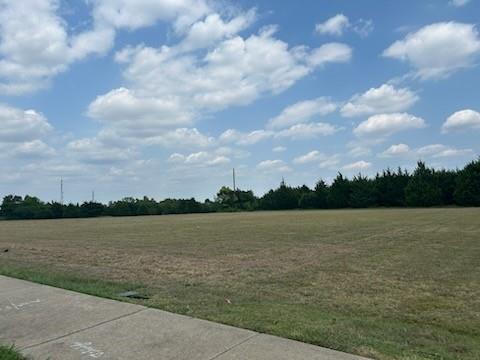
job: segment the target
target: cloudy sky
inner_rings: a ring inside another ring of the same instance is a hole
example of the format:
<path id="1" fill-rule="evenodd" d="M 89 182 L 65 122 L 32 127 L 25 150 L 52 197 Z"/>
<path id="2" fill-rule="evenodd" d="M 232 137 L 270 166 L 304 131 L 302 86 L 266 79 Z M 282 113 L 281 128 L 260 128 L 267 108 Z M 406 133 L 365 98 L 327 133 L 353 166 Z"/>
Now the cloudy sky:
<path id="1" fill-rule="evenodd" d="M 285 178 L 287 183 L 312 185 L 320 178 L 330 181 L 338 171 L 350 176 L 357 174 L 373 175 L 382 168 L 401 166 L 411 170 L 419 158 L 438 168 L 456 168 L 480 155 L 480 29 L 480 2 L 476 0 L 304 0 L 300 1 L 158 0 L 0 0 L 0 196 L 11 193 L 36 195 L 46 200 L 59 200 L 59 179 L 64 178 L 66 201 L 86 201 L 95 189 L 97 199 L 104 201 L 130 196 L 211 198 L 221 185 L 230 185 L 232 167 L 237 169 L 237 183 L 242 189 L 252 189 L 259 195 Z"/>

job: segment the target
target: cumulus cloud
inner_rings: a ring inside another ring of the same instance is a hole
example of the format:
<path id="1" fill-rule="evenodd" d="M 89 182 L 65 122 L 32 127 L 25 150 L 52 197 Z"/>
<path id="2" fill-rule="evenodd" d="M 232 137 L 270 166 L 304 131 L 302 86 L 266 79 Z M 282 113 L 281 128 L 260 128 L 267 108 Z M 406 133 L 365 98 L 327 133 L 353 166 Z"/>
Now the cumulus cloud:
<path id="1" fill-rule="evenodd" d="M 286 147 L 282 146 L 277 146 L 273 148 L 272 151 L 278 153 L 284 152 L 288 149 Z"/>
<path id="2" fill-rule="evenodd" d="M 215 143 L 215 138 L 203 134 L 196 128 L 177 128 L 177 129 L 164 132 L 156 136 L 149 138 L 145 143 L 149 145 L 160 145 L 169 148 L 203 148 L 211 146 Z"/>
<path id="3" fill-rule="evenodd" d="M 158 49 L 147 47 L 128 48 L 128 56 L 124 54 L 119 58 L 129 64 L 124 73 L 126 78 L 140 93 L 158 97 L 174 97 L 180 99 L 183 105 L 198 110 L 220 110 L 233 105 L 245 105 L 268 93 L 280 93 L 308 74 L 319 65 L 329 61 L 336 61 L 335 48 L 330 55 L 327 48 L 323 59 L 316 59 L 315 50 L 309 51 L 304 48 L 289 48 L 288 44 L 273 37 L 274 29 L 264 29 L 258 34 L 252 35 L 245 39 L 239 36 L 221 41 L 203 57 L 199 58 L 191 54 L 178 54 L 175 48 L 162 47 Z"/>
<path id="4" fill-rule="evenodd" d="M 188 155 L 184 155 L 179 153 L 174 153 L 169 157 L 168 162 L 177 165 L 183 165 L 204 167 L 207 166 L 220 166 L 225 165 L 230 163 L 231 161 L 227 156 L 221 155 L 204 151 L 200 151 L 202 152 L 192 153 Z"/>
<path id="5" fill-rule="evenodd" d="M 92 0 L 87 2 L 92 12 L 92 19 L 90 28 L 80 32 L 71 31 L 66 21 L 59 14 L 60 0 L 23 0 L 21 1 L 1 1 L 0 9 L 0 93 L 17 95 L 35 91 L 48 85 L 53 77 L 67 70 L 70 65 L 91 55 L 104 55 L 113 47 L 117 29 L 125 28 L 131 30 L 153 25 L 160 20 L 172 23 L 176 34 L 185 37 L 184 47 L 191 47 L 195 41 L 200 46 L 206 46 L 208 39 L 217 39 L 230 36 L 248 25 L 254 17 L 254 10 L 224 23 L 214 12 L 227 6 L 212 6 L 212 2 L 205 0 Z"/>
<path id="6" fill-rule="evenodd" d="M 52 77 L 66 70 L 70 64 L 92 54 L 103 54 L 113 46 L 114 30 L 104 27 L 98 26 L 79 34 L 69 35 L 64 20 L 57 15 L 59 3 L 57 0 L 27 0 L 23 1 L 3 1 L 0 8 L 0 92 L 16 95 L 34 91 L 45 86 Z"/>
<path id="7" fill-rule="evenodd" d="M 293 159 L 293 163 L 299 165 L 312 164 L 317 164 L 321 168 L 336 166 L 340 162 L 339 155 L 335 154 L 336 155 L 328 155 L 321 152 L 317 150 L 314 150 L 304 155 L 299 156 Z"/>
<path id="8" fill-rule="evenodd" d="M 348 164 L 343 166 L 342 169 L 346 171 L 359 171 L 366 170 L 372 167 L 372 163 L 368 162 L 362 160 L 360 161 Z"/>
<path id="9" fill-rule="evenodd" d="M 185 125 L 189 125 L 192 121 L 192 114 L 181 105 L 179 101 L 174 98 L 138 97 L 134 92 L 124 88 L 119 88 L 96 98 L 89 106 L 88 111 L 88 115 L 92 118 L 99 120 L 110 128 L 116 129 L 118 133 L 123 134 L 129 137 L 153 137 L 160 131 L 168 127 Z"/>
<path id="10" fill-rule="evenodd" d="M 338 170 L 337 166 L 340 162 L 340 157 L 338 154 L 328 155 L 315 150 L 308 153 L 298 157 L 294 158 L 293 163 L 298 165 L 313 164 L 317 165 L 320 168 L 335 168 L 335 170 Z"/>
<path id="11" fill-rule="evenodd" d="M 433 145 L 428 145 L 420 148 L 416 150 L 416 154 L 420 157 L 424 157 L 443 158 L 450 157 L 463 156 L 473 154 L 473 150 L 469 149 L 459 149 L 452 147 L 440 144 L 431 144 Z"/>
<path id="12" fill-rule="evenodd" d="M 124 76 L 131 86 L 127 88 L 119 88 L 99 97 L 90 105 L 88 113 L 90 117 L 94 118 L 115 129 L 118 135 L 142 137 L 149 136 L 161 131 L 161 127 L 186 125 L 207 114 L 219 111 L 232 106 L 246 105 L 268 94 L 277 94 L 287 89 L 320 66 L 330 62 L 346 62 L 344 44 L 326 44 L 317 49 L 309 49 L 304 46 L 292 47 L 275 37 L 276 28 L 271 26 L 262 29 L 257 33 L 244 38 L 235 33 L 249 24 L 253 15 L 243 14 L 244 19 L 236 21 L 241 15 L 231 21 L 236 24 L 225 23 L 219 24 L 220 18 L 212 15 L 202 22 L 197 22 L 193 24 L 185 39 L 175 46 L 155 48 L 144 46 L 128 47 L 117 53 L 116 60 L 125 65 Z M 219 39 L 203 54 L 184 44 L 190 43 L 189 36 L 199 29 L 205 29 L 206 23 L 225 26 L 231 30 L 225 30 L 226 38 Z M 230 136 L 242 137 L 245 145 L 251 144 L 273 135 L 268 132 L 261 131 L 246 135 L 230 133 Z"/>
<path id="13" fill-rule="evenodd" d="M 5 155 L 24 159 L 35 160 L 52 157 L 56 155 L 57 153 L 55 149 L 48 145 L 42 140 L 36 139 L 37 140 L 30 141 L 8 146 L 5 150 Z"/>
<path id="14" fill-rule="evenodd" d="M 373 21 L 371 20 L 360 19 L 352 24 L 347 16 L 343 14 L 338 14 L 321 23 L 317 24 L 315 27 L 316 32 L 320 34 L 325 35 L 341 36 L 346 30 L 351 29 L 355 32 L 362 37 L 368 36 L 373 30 Z"/>
<path id="15" fill-rule="evenodd" d="M 444 78 L 459 70 L 473 65 L 474 61 L 480 52 L 480 40 L 478 32 L 475 25 L 455 22 L 443 22 L 429 25 L 422 28 L 416 32 L 410 33 L 402 40 L 397 41 L 383 52 L 384 56 L 407 62 L 414 68 L 415 74 L 419 78 L 424 80 L 429 79 Z"/>
<path id="16" fill-rule="evenodd" d="M 5 105 L 0 104 L 0 142 L 7 143 L 14 143 L 31 141 L 43 137 L 53 130 L 53 128 L 44 116 L 34 110 L 24 110 Z"/>
<path id="17" fill-rule="evenodd" d="M 391 85 L 387 84 L 384 84 L 377 88 L 372 88 L 362 94 L 357 94 L 352 97 L 347 104 L 344 105 L 341 110 L 341 114 L 346 117 L 350 117 L 383 113 L 401 112 L 407 110 L 415 104 L 420 98 L 413 92 L 407 88 L 400 88 L 398 89 Z"/>
<path id="18" fill-rule="evenodd" d="M 271 138 L 275 134 L 271 131 L 263 130 L 262 129 L 249 132 L 245 133 L 234 129 L 228 129 L 220 135 L 219 140 L 222 143 L 235 143 L 242 146 L 248 146 L 256 144 L 261 141 Z"/>
<path id="19" fill-rule="evenodd" d="M 194 23 L 188 31 L 184 39 L 178 47 L 180 51 L 189 51 L 201 48 L 207 48 L 219 41 L 225 38 L 230 38 L 251 25 L 256 16 L 254 9 L 239 15 L 228 21 L 224 21 L 218 13 L 214 13 L 207 16 L 204 20 Z"/>
<path id="20" fill-rule="evenodd" d="M 325 65 L 329 63 L 345 63 L 350 61 L 353 53 L 352 49 L 347 45 L 339 43 L 328 43 L 330 44 L 325 44 L 316 49 L 314 49 L 311 53 L 306 59 L 311 67 L 317 67 Z"/>
<path id="21" fill-rule="evenodd" d="M 242 146 L 250 146 L 268 139 L 282 139 L 286 138 L 293 141 L 296 140 L 311 139 L 323 136 L 330 136 L 343 129 L 327 123 L 300 123 L 292 126 L 288 128 L 277 131 L 260 129 L 245 133 L 234 129 L 228 129 L 219 136 L 219 142 L 224 144 L 231 143 Z M 276 149 L 278 152 L 282 150 Z"/>
<path id="22" fill-rule="evenodd" d="M 274 134 L 276 138 L 288 138 L 292 140 L 295 140 L 316 138 L 320 136 L 327 136 L 332 135 L 341 130 L 341 128 L 336 127 L 333 125 L 326 123 L 304 123 L 300 124 L 297 124 L 287 129 L 282 130 Z"/>
<path id="23" fill-rule="evenodd" d="M 337 105 L 328 98 L 322 97 L 316 99 L 303 101 L 298 102 L 286 108 L 277 116 L 269 120 L 267 128 L 278 129 L 288 127 L 296 124 L 310 121 L 314 116 L 323 116 L 333 112 L 337 109 Z"/>
<path id="24" fill-rule="evenodd" d="M 281 173 L 290 172 L 291 170 L 289 166 L 282 160 L 266 160 L 261 162 L 257 164 L 256 169 L 262 172 L 267 173 Z"/>
<path id="25" fill-rule="evenodd" d="M 319 161 L 325 159 L 325 155 L 316 150 L 314 150 L 304 155 L 297 157 L 293 160 L 293 163 L 298 164 L 305 164 L 314 162 Z"/>
<path id="26" fill-rule="evenodd" d="M 326 34 L 338 36 L 341 36 L 346 29 L 350 26 L 350 22 L 348 18 L 343 14 L 337 14 L 324 22 L 316 25 L 315 29 L 318 33 L 322 34 Z"/>
<path id="27" fill-rule="evenodd" d="M 422 158 L 437 158 L 458 157 L 471 155 L 474 153 L 472 149 L 459 149 L 454 147 L 441 144 L 433 144 L 420 147 L 415 149 L 411 149 L 408 145 L 404 144 L 398 144 L 390 146 L 390 147 L 378 156 L 383 157 L 397 157 Z"/>
<path id="28" fill-rule="evenodd" d="M 356 158 L 370 155 L 371 153 L 371 149 L 367 147 L 360 145 L 356 146 L 351 146 L 351 147 L 348 153 L 350 156 Z"/>
<path id="29" fill-rule="evenodd" d="M 462 7 L 466 5 L 471 1 L 469 0 L 450 0 L 449 4 L 456 7 Z"/>
<path id="30" fill-rule="evenodd" d="M 379 155 L 382 157 L 389 157 L 404 156 L 410 154 L 410 150 L 411 151 L 409 146 L 405 144 L 396 144 L 392 145 L 381 154 Z"/>
<path id="31" fill-rule="evenodd" d="M 100 139 L 94 138 L 85 138 L 72 141 L 67 144 L 67 150 L 72 157 L 82 162 L 92 164 L 110 164 L 132 160 L 137 153 L 131 148 L 123 148 L 110 146 L 104 143 Z"/>
<path id="32" fill-rule="evenodd" d="M 446 133 L 454 131 L 459 131 L 472 129 L 476 130 L 480 130 L 480 113 L 476 111 L 469 109 L 456 112 L 447 119 L 442 126 L 442 132 Z"/>
<path id="33" fill-rule="evenodd" d="M 15 158 L 24 160 L 28 160 L 48 158 L 56 155 L 56 150 L 46 143 L 48 136 L 53 132 L 53 128 L 44 115 L 34 110 L 25 110 L 9 106 L 9 105 L 0 104 L 0 158 Z"/>
<path id="34" fill-rule="evenodd" d="M 391 114 L 381 114 L 372 116 L 358 125 L 354 130 L 354 134 L 359 137 L 371 137 L 384 138 L 398 132 L 413 129 L 420 129 L 426 127 L 424 119 L 405 113 L 393 113 Z"/>
<path id="35" fill-rule="evenodd" d="M 133 30 L 144 27 L 154 25 L 158 20 L 169 21 L 173 21 L 177 32 L 185 31 L 186 28 L 213 10 L 206 0 L 177 0 L 173 1 L 169 0 L 91 0 L 94 6 L 93 15 L 96 22 L 100 24 L 107 24 L 116 28 L 125 28 Z"/>

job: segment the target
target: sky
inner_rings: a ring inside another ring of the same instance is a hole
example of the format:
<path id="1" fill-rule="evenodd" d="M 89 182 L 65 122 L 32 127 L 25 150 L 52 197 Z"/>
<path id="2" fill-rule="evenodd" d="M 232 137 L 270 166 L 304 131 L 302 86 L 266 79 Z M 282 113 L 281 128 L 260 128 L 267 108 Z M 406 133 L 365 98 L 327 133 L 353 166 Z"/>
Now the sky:
<path id="1" fill-rule="evenodd" d="M 60 182 L 63 178 L 65 202 L 89 201 L 93 190 L 97 201 L 105 202 L 126 197 L 183 198 L 212 199 L 222 185 L 232 185 L 232 168 L 236 169 L 238 188 L 251 189 L 258 195 L 278 185 L 283 177 L 287 184 L 313 186 L 320 178 L 330 183 L 339 171 L 350 177 L 360 173 L 368 177 L 388 167 L 412 170 L 419 159 L 436 168 L 458 168 L 480 155 L 480 0 L 305 0 L 299 1 L 159 0 L 0 0 L 0 196 L 32 194 L 50 202 L 60 200 Z"/>

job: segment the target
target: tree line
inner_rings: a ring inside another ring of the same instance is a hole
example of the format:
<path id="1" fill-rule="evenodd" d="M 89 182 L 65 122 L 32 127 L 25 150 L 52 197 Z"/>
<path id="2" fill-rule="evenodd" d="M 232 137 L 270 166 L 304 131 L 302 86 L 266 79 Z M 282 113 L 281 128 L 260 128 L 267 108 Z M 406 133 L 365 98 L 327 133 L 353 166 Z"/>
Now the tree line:
<path id="1" fill-rule="evenodd" d="M 283 180 L 279 187 L 269 191 L 261 197 L 254 196 L 253 191 L 233 190 L 227 187 L 222 187 L 213 201 L 208 199 L 203 202 L 199 202 L 193 198 L 189 199 L 167 199 L 159 201 L 146 197 L 142 199 L 126 198 L 106 204 L 91 201 L 80 204 L 63 204 L 56 202 L 44 202 L 36 197 L 12 195 L 4 196 L 0 211 L 0 217 L 7 219 L 41 219 L 64 218 L 82 218 L 106 216 L 131 216 L 244 211 L 267 210 L 311 209 L 366 208 L 383 207 L 404 207 L 461 206 L 480 206 L 480 158 L 466 165 L 463 169 L 451 170 L 437 170 L 427 167 L 424 162 L 418 162 L 415 170 L 411 173 L 400 168 L 396 170 L 386 169 L 371 179 L 360 174 L 350 179 L 339 173 L 330 185 L 321 180 L 312 189 L 305 185 L 298 187 L 288 186 Z"/>

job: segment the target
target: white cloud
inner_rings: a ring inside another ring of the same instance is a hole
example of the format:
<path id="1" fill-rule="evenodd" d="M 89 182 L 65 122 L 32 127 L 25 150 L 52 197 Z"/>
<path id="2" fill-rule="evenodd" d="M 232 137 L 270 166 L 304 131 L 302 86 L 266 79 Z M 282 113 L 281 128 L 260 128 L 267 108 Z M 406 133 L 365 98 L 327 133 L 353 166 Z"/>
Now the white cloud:
<path id="1" fill-rule="evenodd" d="M 202 17 L 211 12 L 212 10 L 207 1 L 203 0 L 98 0 L 90 0 L 94 5 L 93 14 L 96 22 L 102 24 L 107 24 L 116 28 L 127 28 L 132 30 L 153 25 L 160 20 L 174 22 L 176 31 L 180 32 Z"/>
<path id="2" fill-rule="evenodd" d="M 350 156 L 356 158 L 370 155 L 371 153 L 371 149 L 367 147 L 359 145 L 359 146 L 352 146 L 348 153 Z"/>
<path id="3" fill-rule="evenodd" d="M 98 97 L 90 106 L 88 114 L 116 131 L 119 136 L 148 137 L 158 132 L 161 127 L 187 125 L 205 115 L 233 106 L 246 105 L 267 94 L 276 94 L 282 92 L 326 62 L 344 61 L 337 51 L 340 43 L 330 48 L 328 44 L 321 47 L 323 54 L 321 60 L 316 51 L 303 46 L 290 48 L 288 44 L 275 38 L 276 27 L 267 27 L 246 38 L 233 34 L 234 30 L 226 33 L 227 39 L 219 39 L 204 55 L 186 45 L 190 40 L 181 41 L 177 46 L 155 48 L 139 46 L 122 50 L 116 56 L 117 61 L 126 65 L 123 76 L 131 85 L 130 89 L 120 88 Z M 223 136 L 225 141 L 227 136 L 241 138 L 237 140 L 248 146 L 273 135 L 263 129 L 249 134 L 228 133 Z M 239 21 L 233 28 L 237 30 L 249 24 L 249 20 Z M 210 17 L 214 23 L 221 20 L 217 17 Z M 254 16 L 244 14 L 245 19 Z M 197 23 L 192 26 L 205 26 Z"/>
<path id="4" fill-rule="evenodd" d="M 159 135 L 149 138 L 144 144 L 151 145 L 159 145 L 170 148 L 203 148 L 211 146 L 215 143 L 215 138 L 207 136 L 201 133 L 198 129 L 194 128 L 180 128 L 173 130 L 164 132 Z"/>
<path id="5" fill-rule="evenodd" d="M 228 157 L 208 152 L 202 151 L 203 152 L 192 153 L 188 155 L 185 155 L 177 153 L 172 154 L 167 161 L 176 165 L 197 166 L 201 167 L 210 166 L 220 166 L 225 165 L 230 163 L 231 161 Z"/>
<path id="6" fill-rule="evenodd" d="M 407 88 L 402 88 L 398 89 L 391 85 L 387 84 L 384 84 L 378 88 L 372 88 L 362 94 L 357 94 L 352 97 L 349 102 L 342 107 L 341 112 L 343 116 L 350 117 L 383 113 L 387 113 L 405 111 L 415 104 L 420 98 L 413 92 Z"/>
<path id="7" fill-rule="evenodd" d="M 352 57 L 352 48 L 347 45 L 340 43 L 329 43 L 325 44 L 318 48 L 313 50 L 307 58 L 308 63 L 311 67 L 315 67 L 322 66 L 329 63 L 345 63 L 350 61 Z"/>
<path id="8" fill-rule="evenodd" d="M 408 145 L 404 144 L 391 145 L 387 150 L 386 150 L 378 156 L 382 157 L 397 157 L 422 158 L 437 158 L 458 157 L 471 155 L 474 153 L 472 149 L 458 149 L 454 147 L 441 144 L 433 144 L 425 146 L 415 149 L 411 149 Z"/>
<path id="9" fill-rule="evenodd" d="M 370 19 L 367 20 L 363 19 L 359 19 L 353 26 L 353 30 L 360 36 L 363 38 L 367 37 L 374 29 L 374 25 L 372 20 Z"/>
<path id="10" fill-rule="evenodd" d="M 118 133 L 127 137 L 153 137 L 167 127 L 183 125 L 189 125 L 192 121 L 192 114 L 182 107 L 178 100 L 172 98 L 138 97 L 134 92 L 124 88 L 119 88 L 97 98 L 89 105 L 88 114 L 91 118 L 97 119 L 110 128 L 115 129 Z"/>
<path id="11" fill-rule="evenodd" d="M 411 129 L 420 129 L 425 127 L 426 125 L 425 121 L 421 118 L 405 113 L 393 113 L 391 114 L 381 114 L 372 116 L 365 121 L 359 124 L 354 130 L 354 134 L 359 137 L 373 137 L 382 138 L 387 137 L 395 133 Z"/>
<path id="12" fill-rule="evenodd" d="M 0 143 L 13 143 L 33 141 L 43 137 L 52 131 L 53 128 L 45 117 L 41 114 L 33 110 L 24 110 L 0 104 Z"/>
<path id="13" fill-rule="evenodd" d="M 373 30 L 374 26 L 372 20 L 359 19 L 352 24 L 348 18 L 343 14 L 337 14 L 324 22 L 316 25 L 315 30 L 320 34 L 325 34 L 337 36 L 341 36 L 346 30 L 351 29 L 355 32 L 362 37 L 367 37 Z"/>
<path id="14" fill-rule="evenodd" d="M 329 168 L 336 171 L 338 170 L 338 165 L 340 162 L 340 155 L 338 154 L 333 154 L 335 155 L 331 155 L 327 158 L 319 162 L 319 168 L 323 169 L 328 168 Z"/>
<path id="15" fill-rule="evenodd" d="M 480 52 L 480 41 L 478 32 L 475 25 L 453 22 L 442 22 L 433 24 L 426 26 L 415 32 L 409 34 L 402 40 L 397 41 L 384 51 L 383 56 L 394 58 L 410 63 L 415 69 L 415 74 L 422 79 L 444 78 L 456 71 L 473 65 L 475 59 Z"/>
<path id="16" fill-rule="evenodd" d="M 410 154 L 410 150 L 411 151 L 409 146 L 405 144 L 395 144 L 391 146 L 381 154 L 379 155 L 382 157 L 389 157 L 404 156 Z"/>
<path id="17" fill-rule="evenodd" d="M 303 123 L 301 124 L 297 124 L 287 129 L 282 130 L 276 133 L 275 136 L 277 138 L 289 138 L 293 140 L 316 138 L 320 136 L 326 136 L 333 135 L 341 129 L 327 123 Z"/>
<path id="18" fill-rule="evenodd" d="M 219 136 L 219 142 L 223 144 L 232 143 L 242 146 L 250 146 L 265 140 L 275 138 L 287 138 L 291 140 L 296 140 L 316 138 L 320 136 L 331 136 L 342 129 L 327 123 L 301 123 L 279 131 L 267 130 L 255 130 L 247 133 L 232 129 L 228 129 Z M 282 147 L 279 148 L 277 152 L 281 151 Z"/>
<path id="19" fill-rule="evenodd" d="M 214 34 L 210 39 L 218 39 L 229 36 L 243 29 L 254 17 L 254 11 L 241 14 L 227 22 L 222 21 L 214 12 L 222 10 L 226 13 L 233 13 L 224 5 L 212 6 L 213 2 L 206 0 L 88 0 L 87 4 L 91 7 L 92 19 L 90 28 L 80 32 L 71 31 L 66 20 L 59 16 L 60 0 L 23 0 L 21 1 L 2 1 L 0 9 L 0 93 L 4 93 L 17 95 L 35 91 L 48 85 L 53 77 L 67 70 L 71 64 L 92 55 L 104 55 L 113 47 L 117 29 L 126 28 L 132 30 L 153 25 L 159 21 L 167 21 L 174 24 L 175 33 L 180 36 L 186 36 L 184 46 L 191 46 L 195 40 L 199 45 L 205 45 L 209 35 Z"/>
<path id="20" fill-rule="evenodd" d="M 112 29 L 99 26 L 82 33 L 69 36 L 65 21 L 57 15 L 59 0 L 23 0 L 23 1 L 3 1 L 0 10 L 0 92 L 15 95 L 34 91 L 45 86 L 52 77 L 66 70 L 70 64 L 92 54 L 103 54 L 113 46 L 114 33 Z"/>
<path id="21" fill-rule="evenodd" d="M 242 146 L 248 146 L 253 145 L 264 140 L 271 138 L 275 134 L 271 131 L 263 130 L 256 130 L 246 133 L 233 129 L 228 129 L 220 135 L 219 140 L 222 143 L 235 143 Z"/>
<path id="22" fill-rule="evenodd" d="M 326 155 L 323 154 L 316 150 L 315 150 L 303 155 L 298 157 L 293 160 L 293 163 L 298 164 L 306 164 L 314 162 L 317 162 L 321 160 L 325 160 L 326 156 Z"/>
<path id="23" fill-rule="evenodd" d="M 480 130 L 480 113 L 476 111 L 469 109 L 456 112 L 449 117 L 442 126 L 442 132 L 445 133 L 458 130 L 466 130 L 473 129 Z"/>
<path id="24" fill-rule="evenodd" d="M 222 146 L 216 149 L 215 148 L 214 154 L 224 156 L 237 158 L 235 159 L 243 159 L 247 158 L 251 156 L 251 153 L 243 149 L 227 147 L 226 146 Z"/>
<path id="25" fill-rule="evenodd" d="M 273 148 L 272 151 L 278 153 L 284 152 L 288 149 L 286 147 L 282 146 L 277 146 Z"/>
<path id="26" fill-rule="evenodd" d="M 313 117 L 326 115 L 333 112 L 337 109 L 337 105 L 328 98 L 322 97 L 312 100 L 301 101 L 289 106 L 282 111 L 281 114 L 269 120 L 267 127 L 269 128 L 276 129 L 288 127 L 300 123 L 306 122 L 312 119 Z"/>
<path id="27" fill-rule="evenodd" d="M 261 162 L 256 166 L 257 170 L 261 171 L 265 173 L 284 172 L 290 172 L 291 170 L 288 166 L 283 160 L 277 160 L 279 159 L 275 160 L 266 160 Z"/>
<path id="28" fill-rule="evenodd" d="M 110 164 L 130 160 L 137 154 L 133 149 L 129 148 L 112 147 L 105 144 L 100 140 L 96 138 L 85 138 L 72 141 L 67 144 L 67 149 L 70 155 L 82 162 L 90 164 Z"/>
<path id="29" fill-rule="evenodd" d="M 422 157 L 426 157 L 441 158 L 450 157 L 463 156 L 473 154 L 473 150 L 469 149 L 459 149 L 440 144 L 431 144 L 433 145 L 428 145 L 420 148 L 416 150 L 417 156 Z"/>
<path id="30" fill-rule="evenodd" d="M 466 5 L 471 1 L 469 0 L 452 0 L 448 3 L 451 5 L 457 7 L 462 7 Z"/>
<path id="31" fill-rule="evenodd" d="M 341 36 L 346 29 L 350 26 L 350 21 L 344 14 L 338 14 L 326 20 L 324 23 L 317 24 L 315 28 L 318 33 L 322 34 L 326 34 L 338 36 Z"/>
<path id="32" fill-rule="evenodd" d="M 357 171 L 366 170 L 370 168 L 371 168 L 372 164 L 369 162 L 367 162 L 362 160 L 360 161 L 348 164 L 343 166 L 342 169 L 346 171 Z"/>
<path id="33" fill-rule="evenodd" d="M 10 157 L 11 156 L 18 158 L 33 160 L 34 159 L 40 159 L 52 157 L 57 154 L 55 150 L 44 142 L 42 140 L 36 139 L 36 140 L 20 143 L 12 146 L 12 144 L 5 148 L 5 154 Z"/>
<path id="34" fill-rule="evenodd" d="M 134 85 L 142 96 L 174 97 L 180 100 L 183 106 L 198 110 L 220 110 L 233 105 L 245 105 L 268 93 L 280 93 L 308 74 L 319 64 L 310 64 L 313 52 L 302 47 L 290 49 L 286 43 L 273 37 L 274 31 L 270 29 L 264 29 L 257 35 L 252 35 L 245 39 L 239 36 L 222 41 L 202 58 L 192 54 L 178 54 L 176 48 L 163 47 L 159 49 L 144 47 L 131 48 L 119 58 L 129 64 L 124 74 L 127 80 Z"/>
<path id="35" fill-rule="evenodd" d="M 183 41 L 179 45 L 179 49 L 182 51 L 187 51 L 202 48 L 206 48 L 225 38 L 231 38 L 239 32 L 250 26 L 255 19 L 256 15 L 254 9 L 247 12 L 242 14 L 241 14 L 227 22 L 222 19 L 218 13 L 214 13 L 207 16 L 204 20 L 194 23 L 189 30 Z"/>
<path id="36" fill-rule="evenodd" d="M 339 170 L 336 168 L 340 162 L 340 157 L 338 154 L 328 155 L 315 150 L 304 155 L 297 157 L 293 160 L 293 163 L 299 165 L 312 164 L 312 163 L 316 164 L 320 168 L 335 168 L 335 170 Z"/>

